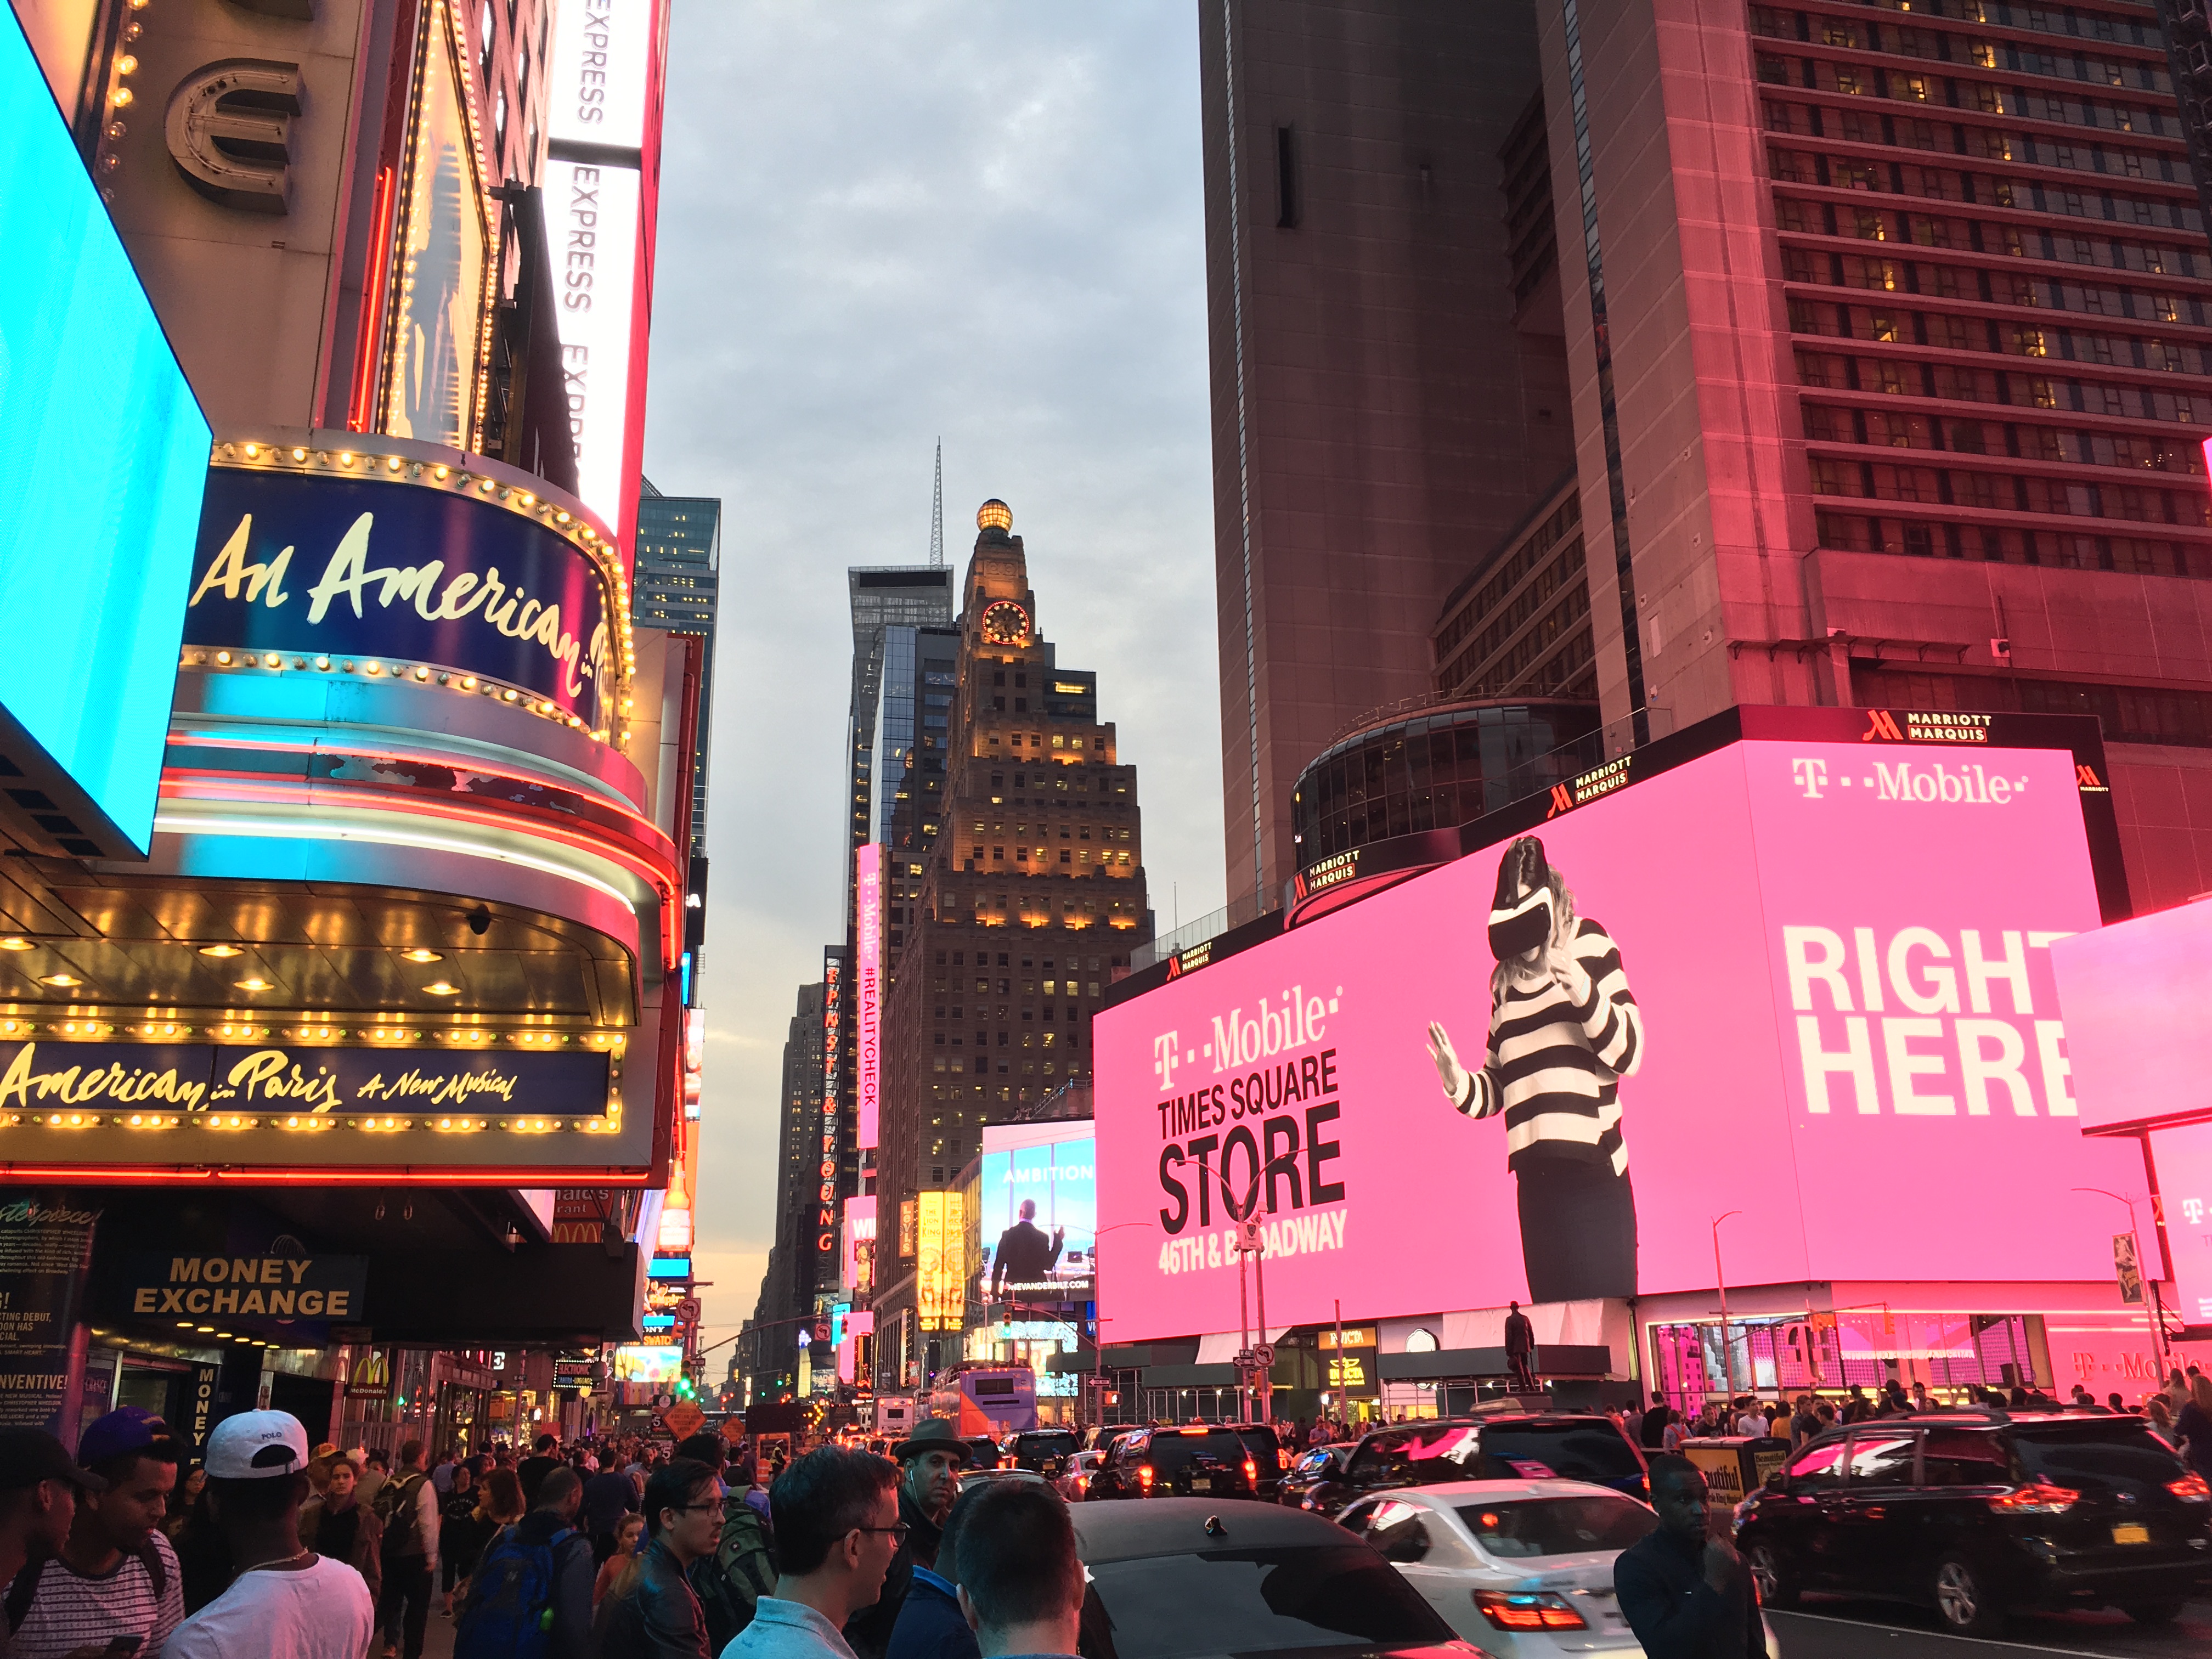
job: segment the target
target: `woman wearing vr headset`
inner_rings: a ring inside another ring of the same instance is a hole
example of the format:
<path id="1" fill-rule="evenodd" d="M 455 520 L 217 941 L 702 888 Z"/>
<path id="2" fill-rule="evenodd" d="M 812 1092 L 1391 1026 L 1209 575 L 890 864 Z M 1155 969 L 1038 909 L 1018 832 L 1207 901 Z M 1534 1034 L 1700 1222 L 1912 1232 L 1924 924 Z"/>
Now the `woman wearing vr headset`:
<path id="1" fill-rule="evenodd" d="M 1503 855 L 1488 933 L 1495 957 L 1486 1054 L 1476 1071 L 1462 1065 L 1442 1023 L 1429 1023 L 1429 1049 L 1444 1091 L 1455 1108 L 1470 1118 L 1504 1117 L 1509 1165 L 1516 1179 L 1525 1272 L 1531 1301 L 1541 1303 L 1633 1296 L 1636 1291 L 1636 1218 L 1618 1097 L 1618 1079 L 1634 1073 L 1642 1056 L 1643 1024 L 1615 943 L 1598 921 L 1577 914 L 1572 893 L 1548 863 L 1540 841 L 1530 836 L 1513 841 Z"/>

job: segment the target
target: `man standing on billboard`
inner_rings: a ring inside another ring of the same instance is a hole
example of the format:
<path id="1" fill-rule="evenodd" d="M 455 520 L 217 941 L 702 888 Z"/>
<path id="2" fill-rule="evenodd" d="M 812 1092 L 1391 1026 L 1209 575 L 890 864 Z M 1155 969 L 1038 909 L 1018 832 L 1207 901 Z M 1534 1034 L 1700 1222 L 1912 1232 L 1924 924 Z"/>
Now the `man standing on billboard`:
<path id="1" fill-rule="evenodd" d="M 1441 1022 L 1429 1023 L 1429 1049 L 1448 1099 L 1470 1119 L 1505 1118 L 1509 1166 L 1516 1176 L 1526 1278 L 1531 1300 L 1537 1303 L 1628 1297 L 1636 1293 L 1636 1218 L 1618 1100 L 1618 1079 L 1634 1073 L 1643 1056 L 1643 1023 L 1616 945 L 1600 922 L 1577 914 L 1572 895 L 1534 836 L 1515 840 L 1502 857 L 1488 933 L 1494 957 L 1487 1050 L 1481 1069 L 1471 1073 L 1462 1064 Z"/>
<path id="2" fill-rule="evenodd" d="M 1025 1199 L 1019 1205 L 1018 1222 L 1002 1232 L 994 1258 L 991 1296 L 997 1300 L 1006 1285 L 1033 1285 L 1048 1279 L 1060 1256 L 1066 1230 L 1059 1227 L 1048 1237 L 1035 1224 L 1036 1200 Z"/>

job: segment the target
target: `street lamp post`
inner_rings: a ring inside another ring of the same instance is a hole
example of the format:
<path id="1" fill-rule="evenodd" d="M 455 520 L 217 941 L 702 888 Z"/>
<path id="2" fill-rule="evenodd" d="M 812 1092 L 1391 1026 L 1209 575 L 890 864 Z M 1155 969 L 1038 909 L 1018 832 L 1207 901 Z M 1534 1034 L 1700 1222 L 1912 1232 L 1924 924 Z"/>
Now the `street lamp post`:
<path id="1" fill-rule="evenodd" d="M 1218 1173 L 1209 1169 L 1202 1157 L 1200 1160 L 1202 1176 L 1219 1183 L 1224 1206 L 1240 1230 L 1234 1246 L 1239 1257 L 1240 1348 L 1237 1359 L 1239 1405 L 1244 1420 L 1252 1421 L 1252 1372 L 1258 1370 L 1260 1403 L 1263 1421 L 1272 1418 L 1272 1346 L 1267 1340 L 1264 1302 L 1264 1249 L 1259 1227 L 1254 1218 L 1261 1183 L 1270 1171 L 1292 1159 L 1286 1152 L 1258 1164 L 1241 1204 L 1230 1186 L 1225 1165 Z M 1259 1364 L 1252 1343 L 1244 1270 L 1249 1258 L 1255 1283 L 1262 1347 L 1268 1351 L 1269 1364 Z"/>
<path id="2" fill-rule="evenodd" d="M 2142 1274 L 2143 1280 L 2149 1295 L 2152 1310 L 2151 1327 L 2154 1355 L 2161 1382 L 2168 1367 L 2168 1352 L 2164 1342 L 2162 1304 L 2156 1274 Z M 2130 1237 L 2134 1248 L 2138 1273 L 2142 1273 L 2143 1258 L 2141 1251 L 2135 1199 L 2101 1188 L 2081 1187 L 2071 1190 L 2102 1195 L 2125 1205 L 2130 1216 Z"/>
<path id="3" fill-rule="evenodd" d="M 1097 1427 L 1104 1424 L 1105 1368 L 1103 1359 L 1103 1324 L 1112 1321 L 1102 1315 L 1097 1322 L 1101 1328 L 1094 1337 L 1096 1385 L 1097 1389 Z M 1115 1224 L 1098 1231 L 1093 1236 L 1094 1304 L 1099 1300 L 1103 1281 L 1097 1258 L 1097 1240 L 1115 1231 L 1135 1228 L 1150 1229 L 1155 1224 L 1149 1221 L 1131 1221 Z"/>
<path id="4" fill-rule="evenodd" d="M 1723 1222 L 1743 1212 L 1740 1210 L 1732 1210 L 1716 1218 L 1711 1224 L 1717 1281 L 1720 1306 L 1723 1340 L 1724 1376 L 1728 1397 L 1732 1406 L 1735 1397 L 1734 1387 L 1732 1345 L 1718 1231 Z"/>

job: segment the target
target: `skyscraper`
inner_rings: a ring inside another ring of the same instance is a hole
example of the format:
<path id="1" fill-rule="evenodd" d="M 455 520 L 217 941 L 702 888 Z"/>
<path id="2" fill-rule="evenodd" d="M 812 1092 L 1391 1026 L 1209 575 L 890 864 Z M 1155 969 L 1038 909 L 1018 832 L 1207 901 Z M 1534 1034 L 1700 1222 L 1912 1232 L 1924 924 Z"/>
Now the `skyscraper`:
<path id="1" fill-rule="evenodd" d="M 1054 645 L 1041 635 L 1022 543 L 1004 502 L 986 501 L 965 582 L 945 738 L 948 763 L 941 828 L 926 857 L 906 927 L 903 965 L 886 992 L 883 1051 L 884 1085 L 877 1200 L 886 1229 L 917 1191 L 939 1189 L 978 1149 L 981 1127 L 1090 1072 L 1088 1027 L 1104 987 L 1150 933 L 1134 769 L 1119 760 L 1113 724 L 1099 719 L 1095 673 L 1058 667 Z M 911 1250 L 879 1271 L 877 1309 L 878 1376 L 918 1358 Z"/>
<path id="2" fill-rule="evenodd" d="M 2101 718 L 2135 903 L 2172 903 L 2212 886 L 2212 820 L 2197 806 L 2212 730 L 2212 527 L 2201 446 L 2212 424 L 2212 264 L 2156 12 L 2124 0 L 2059 8 L 1967 0 L 1795 8 L 1631 0 L 1571 0 L 1544 14 L 1545 94 L 1555 176 L 1579 179 L 1559 200 L 1559 237 L 1600 697 L 1606 720 L 1656 733 L 1734 703 L 1800 702 L 1973 711 L 2096 712 Z"/>
<path id="3" fill-rule="evenodd" d="M 850 836 L 845 871 L 848 896 L 847 919 L 850 922 L 851 850 L 879 837 L 883 814 L 878 811 L 873 782 L 878 712 L 888 697 L 895 708 L 911 710 L 915 699 L 915 660 L 911 629 L 949 626 L 953 617 L 953 571 L 942 566 L 850 567 L 848 576 L 854 645 L 848 736 L 851 789 Z M 892 629 L 902 630 L 898 641 L 904 648 L 894 661 L 889 632 Z"/>
<path id="4" fill-rule="evenodd" d="M 1416 716 L 1424 700 L 1595 693 L 1603 746 L 1617 753 L 1733 704 L 1784 703 L 2099 714 L 2113 792 L 2135 905 L 2172 903 L 2212 887 L 2212 507 L 2201 446 L 2212 426 L 2212 255 L 2176 70 L 2212 84 L 2202 23 L 2124 0 L 2059 8 L 1973 0 L 1769 7 L 1719 0 L 1579 0 L 1447 14 L 1408 1 L 1201 9 L 1230 891 L 1266 902 L 1284 875 L 1291 778 L 1350 734 Z M 1477 501 L 1517 503 L 1475 532 Z"/>
<path id="5" fill-rule="evenodd" d="M 641 477 L 632 608 L 635 625 L 702 636 L 706 643 L 696 714 L 697 747 L 694 768 L 691 857 L 705 855 L 708 765 L 715 633 L 719 596 L 720 498 L 667 497 Z"/>
<path id="6" fill-rule="evenodd" d="M 1290 798 L 1301 770 L 1363 714 L 1431 691 L 1430 640 L 1442 601 L 1573 460 L 1564 346 L 1549 265 L 1540 151 L 1528 119 L 1539 84 L 1534 5 L 1439 6 L 1416 0 L 1228 0 L 1200 7 L 1224 823 L 1230 897 L 1270 908 L 1293 869 Z"/>
<path id="7" fill-rule="evenodd" d="M 811 1306 L 814 1255 L 811 1228 L 817 1190 L 815 1138 L 821 1114 L 824 1053 L 823 984 L 817 983 L 799 987 L 783 1051 L 777 1125 L 774 1236 L 754 1316 L 758 1324 L 797 1319 Z M 793 1326 L 786 1325 L 766 1341 L 762 1352 L 780 1357 L 791 1348 Z"/>

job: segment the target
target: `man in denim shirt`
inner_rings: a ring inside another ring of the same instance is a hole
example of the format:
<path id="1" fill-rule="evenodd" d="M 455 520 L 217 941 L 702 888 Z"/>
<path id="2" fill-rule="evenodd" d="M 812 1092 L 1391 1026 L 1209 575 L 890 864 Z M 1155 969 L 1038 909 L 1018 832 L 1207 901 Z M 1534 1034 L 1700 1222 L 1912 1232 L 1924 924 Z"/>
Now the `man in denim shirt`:
<path id="1" fill-rule="evenodd" d="M 842 1632 L 852 1613 L 877 1601 L 887 1571 L 907 1529 L 898 1516 L 898 1469 L 880 1457 L 831 1446 L 817 1449 L 794 1462 L 773 1483 L 770 1501 L 780 1572 L 774 1595 L 760 1597 L 751 1622 L 724 1649 L 722 1659 L 854 1659 Z"/>

